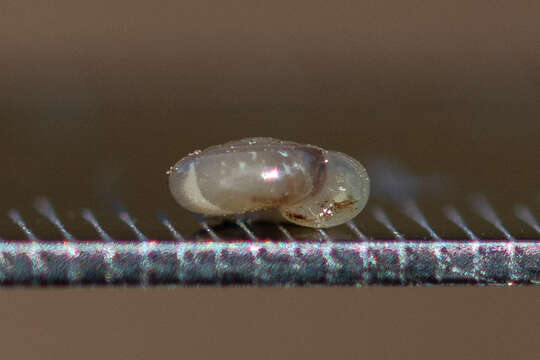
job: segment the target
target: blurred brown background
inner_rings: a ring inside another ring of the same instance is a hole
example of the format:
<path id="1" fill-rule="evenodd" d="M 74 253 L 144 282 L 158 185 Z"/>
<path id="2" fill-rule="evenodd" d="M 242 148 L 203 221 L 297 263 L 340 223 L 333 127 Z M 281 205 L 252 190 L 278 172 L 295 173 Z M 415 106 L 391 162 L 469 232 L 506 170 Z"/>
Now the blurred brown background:
<path id="1" fill-rule="evenodd" d="M 128 228 L 117 221 L 110 204 L 119 201 L 136 217 L 140 228 L 152 238 L 170 237 L 154 217 L 157 209 L 164 209 L 185 236 L 197 231 L 198 225 L 170 199 L 165 169 L 191 150 L 247 136 L 270 136 L 315 144 L 349 153 L 368 165 L 380 157 L 399 162 L 419 177 L 443 177 L 445 184 L 420 199 L 429 218 L 446 237 L 459 237 L 464 235 L 441 216 L 440 204 L 456 203 L 476 232 L 490 238 L 501 235 L 467 209 L 465 199 L 470 192 L 484 192 L 514 235 L 525 238 L 535 235 L 511 215 L 514 203 L 525 202 L 539 215 L 540 55 L 540 3 L 529 1 L 431 1 L 300 1 L 278 2 L 240 1 L 92 1 L 1 1 L 0 6 L 0 179 L 0 214 L 15 206 L 39 236 L 50 240 L 60 235 L 31 208 L 36 195 L 47 195 L 76 237 L 85 240 L 96 236 L 91 227 L 80 220 L 80 208 L 91 207 L 112 236 L 125 239 L 133 237 Z M 540 328 L 538 289 L 442 289 L 329 289 L 21 290 L 1 292 L 0 344 L 6 357 L 55 359 L 108 357 L 138 359 L 173 357 L 197 358 L 307 358 L 524 359 L 537 357 L 536 334 Z M 373 221 L 368 209 L 356 220 L 363 231 L 378 237 L 390 236 Z M 22 235 L 6 216 L 0 216 L 0 237 L 21 239 Z M 394 219 L 410 237 L 425 237 L 421 229 L 395 215 Z M 390 204 L 375 197 L 373 203 Z"/>

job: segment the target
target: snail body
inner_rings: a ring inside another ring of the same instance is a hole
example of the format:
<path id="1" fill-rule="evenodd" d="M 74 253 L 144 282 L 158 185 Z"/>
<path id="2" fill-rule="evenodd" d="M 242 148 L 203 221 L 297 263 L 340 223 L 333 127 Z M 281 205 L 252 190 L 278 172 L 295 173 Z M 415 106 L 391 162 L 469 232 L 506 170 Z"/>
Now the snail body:
<path id="1" fill-rule="evenodd" d="M 169 188 L 176 201 L 185 208 L 195 213 L 210 216 L 227 216 L 275 209 L 286 220 L 299 225 L 317 228 L 323 228 L 338 225 L 352 219 L 364 208 L 369 196 L 369 180 L 366 170 L 358 161 L 343 153 L 328 151 L 318 147 L 270 138 L 248 138 L 208 148 L 202 151 L 196 151 L 178 161 L 169 171 Z"/>

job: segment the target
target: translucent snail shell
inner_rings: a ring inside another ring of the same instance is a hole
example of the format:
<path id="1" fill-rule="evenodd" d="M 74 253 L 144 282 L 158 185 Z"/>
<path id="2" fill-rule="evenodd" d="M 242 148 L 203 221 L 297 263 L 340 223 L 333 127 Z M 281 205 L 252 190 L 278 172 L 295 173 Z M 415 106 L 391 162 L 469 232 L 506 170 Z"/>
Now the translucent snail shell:
<path id="1" fill-rule="evenodd" d="M 193 212 L 209 216 L 227 216 L 265 210 L 275 210 L 288 221 L 299 225 L 316 228 L 324 228 L 339 225 L 348 221 L 358 215 L 365 206 L 369 197 L 370 183 L 366 170 L 358 161 L 343 153 L 325 150 L 315 146 L 263 137 L 257 137 L 234 141 L 193 152 L 176 163 L 169 171 L 169 188 L 175 200 L 183 207 Z"/>

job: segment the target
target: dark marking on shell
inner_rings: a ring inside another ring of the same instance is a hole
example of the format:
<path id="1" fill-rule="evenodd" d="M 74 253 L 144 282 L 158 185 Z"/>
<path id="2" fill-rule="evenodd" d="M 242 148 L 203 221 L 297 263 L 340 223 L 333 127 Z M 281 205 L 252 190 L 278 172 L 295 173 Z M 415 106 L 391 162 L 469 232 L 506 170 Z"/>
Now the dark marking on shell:
<path id="1" fill-rule="evenodd" d="M 333 208 L 337 210 L 339 210 L 351 207 L 356 203 L 359 201 L 355 200 L 352 200 L 352 199 L 350 200 L 345 200 L 340 202 L 336 202 L 333 204 Z"/>
<path id="2" fill-rule="evenodd" d="M 286 214 L 289 218 L 293 218 L 295 219 L 307 221 L 308 220 L 306 216 L 300 214 L 292 213 L 287 212 Z"/>

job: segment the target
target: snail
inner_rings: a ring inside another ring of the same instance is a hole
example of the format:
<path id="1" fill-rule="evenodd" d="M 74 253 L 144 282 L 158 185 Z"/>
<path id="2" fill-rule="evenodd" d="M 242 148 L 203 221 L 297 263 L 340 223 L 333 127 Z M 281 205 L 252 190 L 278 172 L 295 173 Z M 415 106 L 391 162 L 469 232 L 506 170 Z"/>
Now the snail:
<path id="1" fill-rule="evenodd" d="M 315 228 L 326 228 L 342 224 L 350 220 L 360 213 L 367 203 L 370 190 L 370 181 L 365 168 L 358 161 L 343 153 L 325 150 L 319 147 L 265 137 L 254 137 L 231 142 L 195 151 L 180 160 L 168 170 L 170 191 L 175 200 L 182 206 L 192 212 L 208 216 L 230 216 L 264 212 L 277 213 L 284 219 L 295 224 Z"/>

